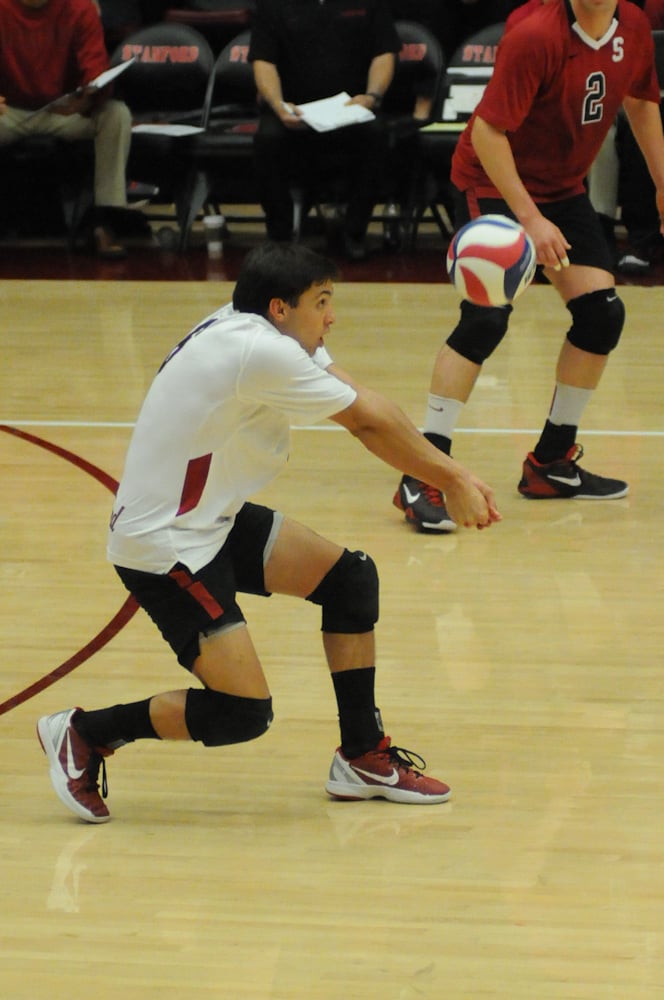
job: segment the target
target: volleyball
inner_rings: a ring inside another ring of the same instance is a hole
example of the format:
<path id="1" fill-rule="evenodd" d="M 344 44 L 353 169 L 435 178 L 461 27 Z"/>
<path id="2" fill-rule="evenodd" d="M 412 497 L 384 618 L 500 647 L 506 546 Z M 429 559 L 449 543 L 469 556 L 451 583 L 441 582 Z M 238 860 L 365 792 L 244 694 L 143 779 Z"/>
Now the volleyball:
<path id="1" fill-rule="evenodd" d="M 466 224 L 454 236 L 447 251 L 447 271 L 454 286 L 461 297 L 481 306 L 500 306 L 512 303 L 529 285 L 534 277 L 536 266 L 536 252 L 533 242 L 519 223 L 503 215 L 490 214 L 479 217 Z"/>

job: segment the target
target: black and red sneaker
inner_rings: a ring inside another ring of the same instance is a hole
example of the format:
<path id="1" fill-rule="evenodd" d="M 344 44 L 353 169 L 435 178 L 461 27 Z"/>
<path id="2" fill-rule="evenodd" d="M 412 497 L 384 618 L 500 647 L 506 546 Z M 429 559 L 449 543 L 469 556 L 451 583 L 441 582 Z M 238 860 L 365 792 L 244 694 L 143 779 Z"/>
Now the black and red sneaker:
<path id="1" fill-rule="evenodd" d="M 568 452 L 564 458 L 548 463 L 539 463 L 535 458 L 533 453 L 529 453 L 524 461 L 522 477 L 518 485 L 519 492 L 527 498 L 536 499 L 569 498 L 588 500 L 600 500 L 617 499 L 627 495 L 629 488 L 627 483 L 621 480 L 603 477 L 588 472 L 578 466 L 577 461 L 583 456 L 583 448 L 576 443 Z"/>

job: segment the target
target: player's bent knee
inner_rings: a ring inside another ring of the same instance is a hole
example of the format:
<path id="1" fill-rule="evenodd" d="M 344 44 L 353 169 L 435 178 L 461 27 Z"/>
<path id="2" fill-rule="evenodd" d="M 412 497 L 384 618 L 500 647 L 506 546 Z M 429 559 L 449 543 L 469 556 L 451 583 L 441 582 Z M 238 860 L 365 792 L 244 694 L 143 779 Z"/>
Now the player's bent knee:
<path id="1" fill-rule="evenodd" d="M 597 355 L 608 355 L 617 345 L 620 339 L 625 319 L 625 306 L 613 287 L 588 293 L 570 300 L 567 305 L 573 319 L 573 324 L 567 334 L 568 341 L 580 350 Z"/>
<path id="2" fill-rule="evenodd" d="M 322 630 L 326 632 L 356 634 L 372 631 L 379 615 L 379 582 L 377 568 L 370 556 L 360 551 L 351 552 L 345 549 L 341 557 L 306 600 L 322 606 Z"/>
<path id="3" fill-rule="evenodd" d="M 512 310 L 512 306 L 491 307 L 479 306 L 465 300 L 461 304 L 461 314 L 459 322 L 447 340 L 447 344 L 460 355 L 475 364 L 481 365 L 494 352 L 507 332 L 509 317 Z"/>
<path id="4" fill-rule="evenodd" d="M 192 740 L 201 742 L 207 746 L 218 746 L 249 741 L 259 737 L 265 733 L 273 720 L 272 698 L 260 699 L 241 697 L 207 689 L 190 689 L 187 694 L 185 709 L 185 721 Z"/>

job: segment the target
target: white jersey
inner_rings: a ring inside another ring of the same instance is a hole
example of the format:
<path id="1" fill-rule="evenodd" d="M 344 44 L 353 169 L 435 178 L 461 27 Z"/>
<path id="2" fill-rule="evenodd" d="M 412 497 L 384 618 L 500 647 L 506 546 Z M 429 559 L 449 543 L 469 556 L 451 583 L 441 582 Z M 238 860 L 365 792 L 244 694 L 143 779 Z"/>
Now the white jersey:
<path id="1" fill-rule="evenodd" d="M 210 562 L 223 544 L 243 503 L 280 473 L 288 457 L 291 425 L 306 425 L 338 413 L 353 403 L 357 392 L 325 370 L 332 360 L 322 347 L 311 358 L 298 343 L 258 315 L 235 312 L 229 304 L 200 323 L 168 356 L 148 391 L 132 437 L 109 528 L 107 554 L 111 562 L 124 567 L 155 573 L 166 573 L 179 561 L 194 573 Z"/>

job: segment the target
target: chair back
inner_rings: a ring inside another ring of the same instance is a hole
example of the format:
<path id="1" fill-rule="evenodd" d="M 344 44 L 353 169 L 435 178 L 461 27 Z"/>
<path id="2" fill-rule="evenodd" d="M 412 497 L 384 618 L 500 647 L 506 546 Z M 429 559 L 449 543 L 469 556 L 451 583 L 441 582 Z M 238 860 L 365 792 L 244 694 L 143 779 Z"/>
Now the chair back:
<path id="1" fill-rule="evenodd" d="M 234 37 L 220 52 L 215 62 L 212 77 L 211 99 L 208 118 L 211 122 L 220 119 L 232 119 L 257 118 L 258 114 L 257 94 L 252 65 L 248 59 L 251 36 L 250 30 L 245 30 Z"/>
<path id="2" fill-rule="evenodd" d="M 173 120 L 197 111 L 202 121 L 212 82 L 214 55 L 208 42 L 199 32 L 187 25 L 167 23 L 158 23 L 144 28 L 128 36 L 116 49 L 111 58 L 111 64 L 116 65 L 133 57 L 135 62 L 117 78 L 115 86 L 117 95 L 126 102 L 135 118 L 150 117 L 154 120 Z"/>
<path id="3" fill-rule="evenodd" d="M 417 98 L 425 98 L 435 106 L 445 67 L 443 50 L 436 36 L 425 26 L 415 21 L 399 20 L 394 23 L 401 43 L 401 48 L 397 58 L 394 79 L 385 96 L 384 109 L 388 114 L 399 114 L 412 115 Z"/>
<path id="4" fill-rule="evenodd" d="M 456 122 L 462 123 L 468 120 L 478 103 L 493 72 L 498 44 L 504 30 L 504 21 L 486 27 L 470 36 L 458 46 L 448 62 L 439 95 L 440 99 L 435 116 L 439 121 Z"/>

